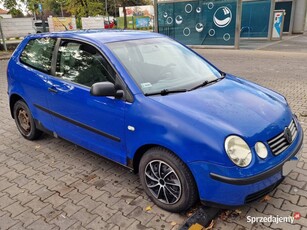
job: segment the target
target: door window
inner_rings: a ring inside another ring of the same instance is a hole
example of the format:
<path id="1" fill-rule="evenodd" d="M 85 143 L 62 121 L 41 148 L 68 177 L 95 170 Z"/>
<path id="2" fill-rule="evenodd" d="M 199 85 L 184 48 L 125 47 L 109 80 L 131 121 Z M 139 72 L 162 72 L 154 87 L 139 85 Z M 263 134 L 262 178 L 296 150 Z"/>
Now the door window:
<path id="1" fill-rule="evenodd" d="M 56 40 L 51 38 L 41 38 L 37 39 L 34 39 L 29 41 L 22 53 L 20 57 L 20 61 L 25 64 L 45 73 L 46 73 L 50 74 L 51 68 L 51 63 L 52 55 L 54 47 Z"/>
<path id="2" fill-rule="evenodd" d="M 96 48 L 88 44 L 71 41 L 62 41 L 59 50 L 57 59 L 56 72 L 56 76 L 60 77 L 67 80 L 83 85 L 90 87 L 95 83 L 107 81 L 115 83 L 115 73 L 111 66 L 107 63 L 106 59 L 102 56 Z"/>

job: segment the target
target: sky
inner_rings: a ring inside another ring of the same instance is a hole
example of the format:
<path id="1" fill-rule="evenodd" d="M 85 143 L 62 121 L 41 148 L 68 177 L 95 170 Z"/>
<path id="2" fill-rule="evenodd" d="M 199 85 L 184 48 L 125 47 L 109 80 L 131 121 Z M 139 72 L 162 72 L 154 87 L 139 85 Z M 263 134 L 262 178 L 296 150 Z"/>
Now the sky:
<path id="1" fill-rule="evenodd" d="M 3 9 L 4 9 L 3 5 L 4 4 L 0 3 L 0 8 Z"/>

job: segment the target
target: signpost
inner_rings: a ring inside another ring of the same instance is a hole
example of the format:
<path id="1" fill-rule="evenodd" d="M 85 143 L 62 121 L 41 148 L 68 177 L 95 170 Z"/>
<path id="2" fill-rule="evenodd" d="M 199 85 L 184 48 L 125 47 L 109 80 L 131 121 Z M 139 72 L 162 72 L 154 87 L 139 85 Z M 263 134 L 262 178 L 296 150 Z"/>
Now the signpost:
<path id="1" fill-rule="evenodd" d="M 43 12 L 42 5 L 40 2 L 38 5 L 39 12 L 42 13 Z"/>
<path id="2" fill-rule="evenodd" d="M 272 30 L 272 40 L 281 40 L 282 38 L 284 22 L 285 10 L 274 10 L 274 16 Z"/>

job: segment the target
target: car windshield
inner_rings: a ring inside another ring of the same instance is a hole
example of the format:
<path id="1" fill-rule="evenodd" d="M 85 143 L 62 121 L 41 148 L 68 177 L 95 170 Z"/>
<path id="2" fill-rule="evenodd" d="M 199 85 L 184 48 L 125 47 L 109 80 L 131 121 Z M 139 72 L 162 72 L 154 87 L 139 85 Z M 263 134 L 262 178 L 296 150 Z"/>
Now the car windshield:
<path id="1" fill-rule="evenodd" d="M 133 40 L 121 42 L 117 42 L 106 44 L 120 61 L 141 89 L 145 95 L 155 94 L 161 92 L 184 92 L 192 89 L 205 82 L 212 82 L 218 79 L 221 75 L 219 72 L 200 57 L 182 45 L 170 39 L 164 38 L 154 38 L 150 39 Z"/>

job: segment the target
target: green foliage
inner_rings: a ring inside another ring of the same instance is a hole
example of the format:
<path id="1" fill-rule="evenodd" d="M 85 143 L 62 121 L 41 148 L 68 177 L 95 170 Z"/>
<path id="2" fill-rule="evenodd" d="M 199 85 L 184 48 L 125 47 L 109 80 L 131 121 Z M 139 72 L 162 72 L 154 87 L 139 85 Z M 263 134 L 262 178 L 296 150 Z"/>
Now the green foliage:
<path id="1" fill-rule="evenodd" d="M 82 22 L 80 17 L 77 17 L 76 20 L 76 25 L 77 29 L 82 29 Z"/>
<path id="2" fill-rule="evenodd" d="M 2 3 L 6 9 L 12 10 L 13 9 L 17 8 L 18 5 L 16 0 L 0 0 L 0 3 Z"/>
<path id="3" fill-rule="evenodd" d="M 61 16 L 61 5 L 58 1 L 52 0 L 44 0 L 43 7 L 44 11 L 48 11 L 48 15 L 49 14 L 53 16 Z"/>
<path id="4" fill-rule="evenodd" d="M 24 16 L 21 10 L 13 8 L 14 9 L 9 10 L 9 14 L 13 15 L 12 16 L 12 17 L 16 17 L 14 18 L 19 17 L 24 17 Z"/>
<path id="5" fill-rule="evenodd" d="M 101 2 L 103 1 L 95 0 L 67 0 L 67 3 L 66 10 L 77 17 L 77 18 L 82 17 L 95 16 L 99 15 L 103 15 L 104 11 L 104 3 Z"/>
<path id="6" fill-rule="evenodd" d="M 103 15 L 107 16 L 105 5 L 105 0 L 0 0 L 4 7 L 10 10 L 14 10 L 14 14 L 18 15 L 18 11 L 19 7 L 18 2 L 21 2 L 26 5 L 29 11 L 34 12 L 39 16 L 40 13 L 37 7 L 37 3 L 43 3 L 44 15 L 61 16 L 61 4 L 66 17 L 68 13 L 76 16 L 76 18 L 92 16 Z M 108 6 L 108 14 L 114 16 L 118 15 L 118 7 L 122 6 L 123 7 L 129 6 L 146 5 L 151 4 L 151 0 L 107 0 Z"/>

